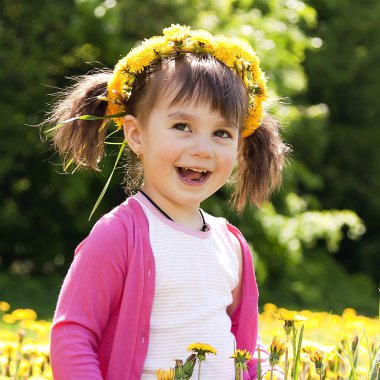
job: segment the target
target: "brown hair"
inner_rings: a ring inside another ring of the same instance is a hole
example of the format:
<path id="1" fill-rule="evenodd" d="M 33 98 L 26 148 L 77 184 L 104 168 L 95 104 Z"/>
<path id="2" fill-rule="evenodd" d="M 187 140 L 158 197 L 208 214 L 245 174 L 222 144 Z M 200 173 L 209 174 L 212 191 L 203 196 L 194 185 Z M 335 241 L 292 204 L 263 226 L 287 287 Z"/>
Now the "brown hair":
<path id="1" fill-rule="evenodd" d="M 146 125 L 150 115 L 150 111 L 159 99 L 168 92 L 172 98 L 171 105 L 183 102 L 191 102 L 196 105 L 207 104 L 229 122 L 233 122 L 242 130 L 247 111 L 248 103 L 247 91 L 241 79 L 223 63 L 208 54 L 196 55 L 192 53 L 160 60 L 139 75 L 134 82 L 131 95 L 125 105 L 128 113 L 138 118 L 142 125 Z M 257 206 L 268 200 L 271 192 L 279 186 L 288 148 L 282 141 L 279 134 L 279 124 L 267 114 L 260 127 L 250 136 L 239 140 L 238 157 L 238 164 L 232 181 L 235 189 L 232 198 L 233 204 L 237 211 L 243 210 L 247 200 Z M 97 170 L 99 162 L 104 154 L 104 144 L 106 129 L 103 121 L 76 120 L 64 124 L 53 131 L 53 141 L 56 148 L 65 160 L 72 158 L 77 165 Z M 44 125 L 57 125 L 68 119 L 87 114 L 105 116 L 107 105 L 105 100 L 99 100 L 98 96 L 105 96 L 107 92 L 107 82 L 112 74 L 111 70 L 79 77 L 76 83 L 61 94 Z M 140 185 L 142 180 L 141 168 L 133 153 L 128 149 L 126 184 L 126 191 L 129 195 L 135 187 Z"/>

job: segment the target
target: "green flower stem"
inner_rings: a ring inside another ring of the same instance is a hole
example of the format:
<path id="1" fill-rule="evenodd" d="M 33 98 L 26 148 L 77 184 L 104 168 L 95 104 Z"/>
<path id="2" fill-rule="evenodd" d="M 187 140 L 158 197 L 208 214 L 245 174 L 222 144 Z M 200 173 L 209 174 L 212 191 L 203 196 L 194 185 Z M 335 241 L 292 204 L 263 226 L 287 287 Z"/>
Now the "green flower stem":
<path id="1" fill-rule="evenodd" d="M 274 365 L 271 365 L 270 380 L 273 380 L 273 375 Z"/>
<path id="2" fill-rule="evenodd" d="M 286 334 L 287 340 L 287 345 L 285 353 L 285 369 L 284 380 L 287 380 L 288 373 L 289 367 L 289 356 L 288 349 L 289 339 L 289 335 L 288 333 Z"/>
<path id="3" fill-rule="evenodd" d="M 199 360 L 199 365 L 198 376 L 198 380 L 200 380 L 201 370 L 201 366 L 202 360 Z"/>

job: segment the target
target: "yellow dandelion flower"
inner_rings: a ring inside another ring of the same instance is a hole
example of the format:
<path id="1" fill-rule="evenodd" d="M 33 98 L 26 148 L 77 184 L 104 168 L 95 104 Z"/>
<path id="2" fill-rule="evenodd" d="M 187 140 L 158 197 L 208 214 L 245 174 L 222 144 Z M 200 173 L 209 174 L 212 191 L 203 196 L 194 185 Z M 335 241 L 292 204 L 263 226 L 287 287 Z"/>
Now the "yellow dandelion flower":
<path id="1" fill-rule="evenodd" d="M 9 310 L 10 308 L 10 304 L 4 301 L 0 301 L 0 311 L 5 312 Z"/>
<path id="2" fill-rule="evenodd" d="M 246 350 L 237 349 L 230 357 L 230 358 L 234 358 L 238 360 L 241 360 L 248 361 L 252 359 L 252 354 L 250 351 Z"/>
<path id="3" fill-rule="evenodd" d="M 315 363 L 321 363 L 324 357 L 324 353 L 322 351 L 318 350 L 311 350 L 309 353 L 310 360 Z"/>
<path id="4" fill-rule="evenodd" d="M 157 380 L 174 380 L 174 369 L 171 368 L 167 370 L 159 369 L 156 372 L 156 374 Z"/>
<path id="5" fill-rule="evenodd" d="M 215 40 L 214 54 L 215 58 L 219 60 L 228 66 L 228 67 L 233 68 L 236 57 L 236 54 L 237 50 L 236 46 L 231 40 L 231 39 L 224 36 L 216 36 L 214 40 Z"/>
<path id="6" fill-rule="evenodd" d="M 147 46 L 141 45 L 131 50 L 127 57 L 126 66 L 129 72 L 133 74 L 137 74 L 142 72 L 145 68 L 151 64 L 158 58 L 157 54 L 151 46 Z"/>
<path id="7" fill-rule="evenodd" d="M 324 354 L 322 351 L 318 350 L 314 350 L 309 353 L 310 360 L 315 364 L 315 367 L 317 374 L 322 375 L 324 374 L 325 370 L 323 363 Z"/>
<path id="8" fill-rule="evenodd" d="M 187 349 L 188 351 L 192 351 L 196 353 L 201 352 L 207 353 L 211 353 L 215 355 L 217 353 L 216 351 L 211 345 L 202 343 L 196 343 L 189 345 Z"/>
<path id="9" fill-rule="evenodd" d="M 247 363 L 249 361 L 252 359 L 252 354 L 250 351 L 238 349 L 230 356 L 230 358 L 234 358 L 235 366 L 236 369 L 242 374 L 243 371 L 247 371 L 248 370 Z M 242 376 L 239 377 L 242 378 Z"/>
<path id="10" fill-rule="evenodd" d="M 284 328 L 286 333 L 290 335 L 290 332 L 294 326 L 295 323 L 298 322 L 306 320 L 308 318 L 299 315 L 292 311 L 284 309 L 280 309 L 280 315 L 279 319 L 284 321 Z M 261 103 L 256 106 L 258 109 L 261 104 Z"/>
<path id="11" fill-rule="evenodd" d="M 15 332 L 2 329 L 0 331 L 0 344 L 2 344 L 4 342 L 18 342 L 19 338 L 17 333 Z"/>
<path id="12" fill-rule="evenodd" d="M 263 113 L 262 104 L 258 103 L 256 106 L 250 107 L 245 123 L 242 133 L 243 138 L 244 137 L 248 137 L 249 136 L 259 127 L 263 117 Z"/>
<path id="13" fill-rule="evenodd" d="M 208 32 L 204 30 L 194 30 L 193 32 L 192 30 L 190 37 L 185 40 L 184 43 L 184 49 L 186 50 L 190 50 L 194 49 L 195 51 L 199 50 L 200 51 L 205 51 L 211 53 L 214 51 L 214 37 Z"/>
<path id="14" fill-rule="evenodd" d="M 27 320 L 23 320 L 20 325 L 22 328 L 33 331 L 39 333 L 49 333 L 51 329 L 51 322 L 49 322 L 41 320 L 37 321 Z"/>
<path id="15" fill-rule="evenodd" d="M 258 58 L 251 45 L 249 42 L 243 39 L 239 38 L 233 38 L 233 41 L 236 47 L 236 55 L 241 58 L 247 61 L 252 62 L 257 62 Z"/>
<path id="16" fill-rule="evenodd" d="M 211 353 L 215 355 L 217 354 L 216 350 L 210 345 L 202 343 L 195 343 L 188 346 L 187 350 L 190 351 L 194 352 L 196 354 L 199 361 L 200 362 L 204 361 L 206 358 L 206 354 Z"/>
<path id="17" fill-rule="evenodd" d="M 182 41 L 189 36 L 191 31 L 190 27 L 182 25 L 176 24 L 172 24 L 170 27 L 163 29 L 163 35 L 170 41 L 177 42 Z"/>
<path id="18" fill-rule="evenodd" d="M 278 377 L 277 377 L 276 373 L 271 374 L 270 370 L 269 372 L 266 373 L 263 378 L 265 380 L 277 380 Z M 282 377 L 281 378 L 282 380 Z"/>
<path id="19" fill-rule="evenodd" d="M 109 99 L 107 107 L 106 115 L 112 115 L 119 114 L 125 112 L 125 107 L 123 101 L 123 91 L 126 81 L 131 80 L 132 76 L 123 73 L 121 66 L 118 67 L 118 72 L 112 76 L 108 83 L 108 97 Z M 123 117 L 114 119 L 120 130 L 123 123 Z M 107 123 L 107 121 L 104 122 Z"/>
<path id="20" fill-rule="evenodd" d="M 155 36 L 145 41 L 144 45 L 148 48 L 152 49 L 156 54 L 158 58 L 163 56 L 164 57 L 168 55 L 174 51 L 173 44 L 170 43 L 165 37 L 161 36 Z"/>
<path id="21" fill-rule="evenodd" d="M 272 366 L 277 365 L 281 357 L 285 352 L 287 347 L 286 348 L 286 343 L 284 339 L 279 338 L 275 335 L 270 346 L 270 351 L 269 362 Z"/>
<path id="22" fill-rule="evenodd" d="M 2 317 L 2 318 L 5 323 L 12 324 L 16 322 L 18 320 L 11 314 L 4 314 Z"/>
<path id="23" fill-rule="evenodd" d="M 264 303 L 263 310 L 265 314 L 271 314 L 277 311 L 277 306 L 275 304 L 271 303 L 266 303 L 265 305 Z"/>
<path id="24" fill-rule="evenodd" d="M 111 98 L 115 98 L 116 94 L 120 94 L 121 95 L 125 80 L 125 78 L 123 74 L 119 71 L 114 75 L 112 76 L 108 82 L 108 87 L 109 95 Z"/>
<path id="25" fill-rule="evenodd" d="M 352 319 L 356 317 L 357 315 L 356 310 L 352 308 L 347 308 L 343 310 L 342 317 L 345 319 Z"/>
<path id="26" fill-rule="evenodd" d="M 257 80 L 257 88 L 258 86 L 257 94 L 256 96 L 262 100 L 264 100 L 267 98 L 266 79 L 262 74 Z M 307 318 L 300 315 L 297 316 L 299 322 L 301 320 L 306 320 Z"/>
<path id="27" fill-rule="evenodd" d="M 15 319 L 20 321 L 23 320 L 31 320 L 33 321 L 37 319 L 37 314 L 34 310 L 30 309 L 15 309 L 14 311 L 13 309 L 12 315 Z"/>

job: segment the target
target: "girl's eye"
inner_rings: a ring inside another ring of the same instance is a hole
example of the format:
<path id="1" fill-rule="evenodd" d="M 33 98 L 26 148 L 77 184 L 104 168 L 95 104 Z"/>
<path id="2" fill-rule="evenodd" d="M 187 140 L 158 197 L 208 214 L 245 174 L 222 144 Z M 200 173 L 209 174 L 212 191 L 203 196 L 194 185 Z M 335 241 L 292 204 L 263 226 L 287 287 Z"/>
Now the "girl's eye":
<path id="1" fill-rule="evenodd" d="M 190 131 L 190 127 L 189 124 L 185 123 L 176 123 L 173 127 L 173 128 L 183 131 Z"/>
<path id="2" fill-rule="evenodd" d="M 215 136 L 223 138 L 230 138 L 232 137 L 230 133 L 226 131 L 222 130 L 219 130 L 215 132 Z"/>

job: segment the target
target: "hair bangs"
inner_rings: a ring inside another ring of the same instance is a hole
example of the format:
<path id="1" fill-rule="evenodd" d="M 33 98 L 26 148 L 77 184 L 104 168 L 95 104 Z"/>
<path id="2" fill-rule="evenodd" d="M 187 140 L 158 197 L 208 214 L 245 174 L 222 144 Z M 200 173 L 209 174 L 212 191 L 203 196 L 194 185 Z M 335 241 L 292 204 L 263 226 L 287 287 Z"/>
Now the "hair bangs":
<path id="1" fill-rule="evenodd" d="M 227 121 L 242 128 L 246 115 L 248 104 L 248 98 L 246 89 L 241 79 L 227 66 L 210 55 L 198 55 L 188 54 L 179 58 L 171 58 L 163 62 L 160 74 L 154 79 L 154 86 L 158 88 L 161 96 L 169 96 L 171 99 L 170 106 L 179 104 L 190 103 L 196 106 L 209 106 L 212 111 L 217 112 Z"/>

